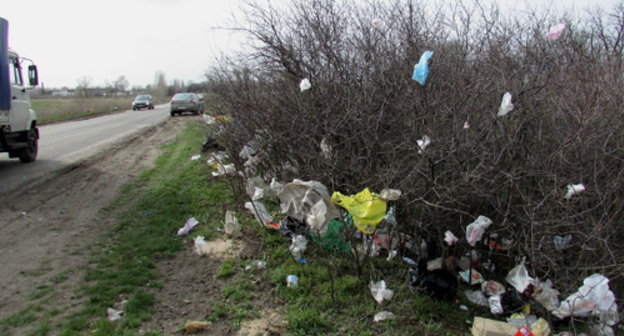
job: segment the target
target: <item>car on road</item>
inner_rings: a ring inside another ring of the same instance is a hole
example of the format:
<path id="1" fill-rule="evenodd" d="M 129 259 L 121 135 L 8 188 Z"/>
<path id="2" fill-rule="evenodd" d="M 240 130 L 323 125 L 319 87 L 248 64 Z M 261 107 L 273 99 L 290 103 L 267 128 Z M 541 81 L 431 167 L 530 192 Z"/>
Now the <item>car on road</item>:
<path id="1" fill-rule="evenodd" d="M 151 95 L 138 95 L 134 100 L 132 103 L 132 109 L 135 110 L 139 110 L 143 108 L 152 109 L 154 109 L 154 104 L 153 99 Z"/>
<path id="2" fill-rule="evenodd" d="M 177 113 L 181 115 L 184 112 L 191 112 L 196 115 L 199 114 L 203 114 L 204 110 L 204 101 L 203 97 L 197 94 L 193 93 L 176 93 L 172 98 L 170 104 L 170 115 L 173 116 Z"/>

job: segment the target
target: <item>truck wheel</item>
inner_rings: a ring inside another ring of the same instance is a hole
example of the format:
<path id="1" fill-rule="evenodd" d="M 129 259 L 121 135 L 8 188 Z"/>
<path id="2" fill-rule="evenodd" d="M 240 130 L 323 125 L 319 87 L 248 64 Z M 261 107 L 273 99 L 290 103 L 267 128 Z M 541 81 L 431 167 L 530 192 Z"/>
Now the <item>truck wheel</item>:
<path id="1" fill-rule="evenodd" d="M 31 129 L 27 131 L 27 138 L 26 140 L 27 144 L 26 148 L 22 149 L 19 154 L 19 158 L 22 163 L 27 163 L 35 161 L 38 151 L 38 143 L 37 134 L 35 129 L 31 128 Z"/>

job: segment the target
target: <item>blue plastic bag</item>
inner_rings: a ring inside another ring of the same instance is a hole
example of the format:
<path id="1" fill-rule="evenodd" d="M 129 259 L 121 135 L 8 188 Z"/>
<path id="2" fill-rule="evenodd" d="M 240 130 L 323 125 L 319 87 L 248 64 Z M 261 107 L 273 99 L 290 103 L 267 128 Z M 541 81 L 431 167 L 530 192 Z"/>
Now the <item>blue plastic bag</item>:
<path id="1" fill-rule="evenodd" d="M 432 51 L 425 51 L 422 55 L 418 63 L 415 67 L 413 72 L 412 79 L 418 82 L 420 85 L 424 86 L 429 73 L 428 62 L 431 57 L 433 53 Z"/>

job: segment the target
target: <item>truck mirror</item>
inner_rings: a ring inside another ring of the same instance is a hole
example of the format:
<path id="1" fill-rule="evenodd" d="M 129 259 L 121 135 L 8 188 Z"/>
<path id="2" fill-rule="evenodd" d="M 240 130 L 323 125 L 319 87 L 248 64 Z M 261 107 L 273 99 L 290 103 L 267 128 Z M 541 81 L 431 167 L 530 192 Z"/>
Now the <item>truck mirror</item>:
<path id="1" fill-rule="evenodd" d="M 38 75 L 37 66 L 35 65 L 29 65 L 28 68 L 28 72 L 29 82 L 30 86 L 37 86 L 39 82 L 38 81 Z"/>

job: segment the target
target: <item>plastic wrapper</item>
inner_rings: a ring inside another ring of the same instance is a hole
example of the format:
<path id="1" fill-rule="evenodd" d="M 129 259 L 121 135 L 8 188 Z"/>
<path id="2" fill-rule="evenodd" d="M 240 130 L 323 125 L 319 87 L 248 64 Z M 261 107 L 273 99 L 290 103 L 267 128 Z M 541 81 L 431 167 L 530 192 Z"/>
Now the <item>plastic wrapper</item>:
<path id="1" fill-rule="evenodd" d="M 466 231 L 466 237 L 467 241 L 471 246 L 475 246 L 476 242 L 480 241 L 486 229 L 492 224 L 492 220 L 485 216 L 479 216 L 476 220 L 467 226 Z"/>
<path id="2" fill-rule="evenodd" d="M 544 34 L 544 38 L 548 40 L 556 40 L 560 38 L 562 34 L 566 27 L 566 23 L 560 23 L 551 27 L 550 27 L 549 31 Z"/>
<path id="3" fill-rule="evenodd" d="M 433 51 L 425 51 L 421 56 L 420 60 L 415 66 L 414 71 L 412 77 L 413 80 L 417 81 L 420 85 L 424 86 L 426 84 L 426 80 L 429 74 L 429 67 L 428 63 L 433 54 Z"/>
<path id="4" fill-rule="evenodd" d="M 512 101 L 512 96 L 510 92 L 506 92 L 503 96 L 497 115 L 497 116 L 501 117 L 507 115 L 509 112 L 513 110 L 514 106 L 511 101 Z"/>
<path id="5" fill-rule="evenodd" d="M 531 332 L 536 336 L 549 336 L 552 332 L 548 323 L 544 318 L 538 318 L 535 322 L 530 325 Z"/>
<path id="6" fill-rule="evenodd" d="M 177 235 L 180 236 L 187 235 L 195 226 L 199 224 L 199 221 L 193 217 L 191 217 L 185 222 L 184 226 L 177 231 Z"/>
<path id="7" fill-rule="evenodd" d="M 422 139 L 417 140 L 417 144 L 419 148 L 418 153 L 421 154 L 422 154 L 427 147 L 431 144 L 431 140 L 429 136 L 425 135 L 422 138 Z"/>
<path id="8" fill-rule="evenodd" d="M 331 220 L 340 217 L 339 209 L 332 203 L 327 188 L 321 183 L 317 181 L 303 181 L 296 179 L 283 187 L 278 194 L 281 212 L 300 221 L 306 221 L 310 215 L 313 222 L 309 223 L 315 226 L 309 228 L 319 235 L 324 236 L 327 224 Z M 322 201 L 323 205 L 317 203 Z M 312 207 L 316 208 L 312 212 Z"/>
<path id="9" fill-rule="evenodd" d="M 240 235 L 241 233 L 241 226 L 238 220 L 233 212 L 229 210 L 227 210 L 225 214 L 225 218 L 224 229 L 225 233 L 231 236 L 235 237 Z"/>
<path id="10" fill-rule="evenodd" d="M 357 229 L 366 234 L 372 234 L 375 230 L 378 224 L 384 219 L 386 211 L 386 202 L 380 198 L 378 194 L 372 193 L 367 187 L 364 190 L 353 196 L 346 196 L 338 192 L 333 192 L 331 199 L 334 203 L 344 208 L 352 215 L 354 223 Z"/>
<path id="11" fill-rule="evenodd" d="M 254 201 L 245 203 L 245 208 L 252 212 L 254 216 L 259 223 L 264 226 L 270 223 L 274 222 L 273 218 L 269 215 L 267 210 L 263 203 L 259 201 Z"/>
<path id="12" fill-rule="evenodd" d="M 383 280 L 376 282 L 370 282 L 369 287 L 372 295 L 377 303 L 380 304 L 384 301 L 389 301 L 393 298 L 394 292 L 386 287 L 386 282 Z"/>
<path id="13" fill-rule="evenodd" d="M 384 311 L 380 312 L 379 312 L 374 315 L 374 322 L 377 322 L 385 320 L 393 320 L 397 318 L 392 312 Z"/>
<path id="14" fill-rule="evenodd" d="M 584 317 L 589 315 L 598 316 L 603 324 L 609 325 L 613 325 L 619 322 L 619 318 L 614 294 L 609 288 L 609 280 L 605 277 L 599 274 L 594 274 L 584 279 L 582 286 L 574 293 L 566 298 L 561 304 L 559 308 L 553 311 L 554 315 L 560 318 L 564 318 L 572 315 L 580 317 Z"/>
<path id="15" fill-rule="evenodd" d="M 305 78 L 306 79 L 302 79 L 299 86 L 300 86 L 300 91 L 302 92 L 308 90 L 312 87 L 310 82 L 309 79 Z"/>
<path id="16" fill-rule="evenodd" d="M 458 240 L 458 238 L 450 231 L 446 231 L 445 234 L 444 241 L 448 244 L 446 245 L 451 246 L 455 244 Z"/>
<path id="17" fill-rule="evenodd" d="M 459 277 L 460 275 L 461 280 L 471 285 L 475 285 L 483 283 L 485 281 L 483 275 L 474 269 L 470 270 L 471 269 L 459 272 Z"/>
<path id="18" fill-rule="evenodd" d="M 483 283 L 481 288 L 483 293 L 487 296 L 489 296 L 502 295 L 505 291 L 505 287 L 500 283 L 499 282 L 490 280 L 491 281 L 486 281 Z"/>
<path id="19" fill-rule="evenodd" d="M 526 268 L 524 265 L 525 263 L 525 258 L 523 258 L 520 264 L 516 266 L 511 270 L 508 273 L 505 279 L 508 283 L 514 287 L 519 293 L 523 293 L 526 289 L 532 282 L 533 278 L 530 277 Z"/>
<path id="20" fill-rule="evenodd" d="M 380 193 L 380 198 L 381 198 L 386 201 L 394 201 L 398 200 L 402 193 L 400 190 L 392 189 L 383 189 Z"/>
<path id="21" fill-rule="evenodd" d="M 567 190 L 565 195 L 564 196 L 565 199 L 571 199 L 572 197 L 573 196 L 578 195 L 586 190 L 584 184 L 571 184 L 567 185 Z"/>
<path id="22" fill-rule="evenodd" d="M 500 295 L 494 295 L 488 298 L 488 305 L 490 309 L 490 312 L 495 315 L 502 314 L 503 312 L 503 308 L 502 304 L 501 297 Z"/>
<path id="23" fill-rule="evenodd" d="M 225 164 L 217 163 L 216 166 L 217 171 L 216 172 L 212 172 L 212 175 L 216 177 L 221 176 L 230 175 L 234 175 L 236 172 L 236 168 L 234 164 Z"/>
<path id="24" fill-rule="evenodd" d="M 389 224 L 395 227 L 398 226 L 398 223 L 396 219 L 395 212 L 395 208 L 394 206 L 390 206 L 387 210 L 385 215 L 384 217 L 384 221 Z"/>

